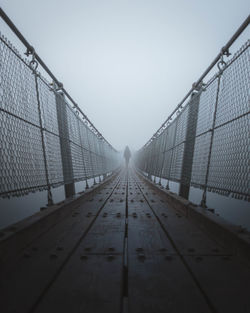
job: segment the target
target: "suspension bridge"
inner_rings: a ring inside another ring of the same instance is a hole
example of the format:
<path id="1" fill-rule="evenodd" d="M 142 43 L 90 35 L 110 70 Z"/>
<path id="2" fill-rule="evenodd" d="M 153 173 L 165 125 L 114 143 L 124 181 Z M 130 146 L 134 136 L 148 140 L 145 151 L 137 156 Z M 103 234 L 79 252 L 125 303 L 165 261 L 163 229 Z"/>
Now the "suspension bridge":
<path id="1" fill-rule="evenodd" d="M 207 193 L 211 192 L 249 202 L 249 101 L 250 73 L 249 40 L 244 44 L 235 55 L 230 55 L 230 48 L 246 29 L 250 20 L 249 16 L 240 26 L 172 113 L 145 145 L 134 154 L 132 164 L 128 167 L 123 166 L 123 156 L 104 138 L 30 44 L 20 32 L 4 11 L 0 9 L 0 16 L 26 48 L 25 59 L 2 33 L 0 39 L 0 198 L 11 198 L 41 191 L 47 192 L 47 206 L 37 213 L 0 231 L 0 311 L 6 313 L 80 312 L 149 313 L 153 312 L 250 313 L 250 232 L 224 220 L 207 207 Z M 191 187 L 201 188 L 203 196 L 199 206 L 188 200 Z M 53 190 L 59 186 L 64 186 L 65 200 L 59 203 L 54 202 Z M 169 190 L 169 182 L 180 183 L 179 193 L 175 194 Z M 75 184 L 84 180 L 86 188 L 76 194 Z M 48 78 L 39 73 L 40 68 L 46 73 Z M 215 74 L 207 78 L 215 67 Z M 91 179 L 94 186 L 89 186 Z"/>

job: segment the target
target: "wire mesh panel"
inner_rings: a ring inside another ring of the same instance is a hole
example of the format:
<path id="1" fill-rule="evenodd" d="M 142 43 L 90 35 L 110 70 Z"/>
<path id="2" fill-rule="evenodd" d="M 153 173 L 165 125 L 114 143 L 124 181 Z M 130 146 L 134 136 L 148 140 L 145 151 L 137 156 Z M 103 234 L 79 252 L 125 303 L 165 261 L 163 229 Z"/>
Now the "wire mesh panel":
<path id="1" fill-rule="evenodd" d="M 206 88 L 206 89 L 201 92 L 199 100 L 196 135 L 193 158 L 192 173 L 191 182 L 193 186 L 202 187 L 206 184 L 206 178 L 209 156 L 210 145 L 211 141 L 211 130 L 213 126 L 214 114 L 215 112 L 216 98 L 218 87 L 218 78 L 213 78 Z"/>
<path id="2" fill-rule="evenodd" d="M 37 97 L 33 72 L 23 60 L 17 55 L 15 50 L 1 36 L 0 45 L 0 121 L 1 125 L 0 130 L 0 141 L 1 145 L 0 152 L 0 196 L 18 196 L 31 191 L 40 190 L 46 188 L 46 181 L 40 129 Z"/>
<path id="3" fill-rule="evenodd" d="M 34 126 L 7 113 L 0 111 L 0 120 L 1 124 L 0 133 L 0 141 L 1 145 L 0 154 L 0 194 L 3 196 L 19 196 L 24 194 L 28 191 L 32 191 L 45 189 L 47 184 L 45 174 L 45 170 L 42 147 L 41 132 L 39 128 Z"/>
<path id="4" fill-rule="evenodd" d="M 242 115 L 249 113 L 250 107 L 249 99 L 250 91 L 250 85 L 249 81 L 250 73 L 250 51 L 249 46 L 250 42 L 249 40 L 235 56 L 224 71 L 221 78 L 221 82 L 216 115 L 215 127 L 225 123 L 234 119 Z"/>
<path id="5" fill-rule="evenodd" d="M 0 35 L 0 107 L 1 109 L 35 125 L 40 126 L 39 121 L 39 117 L 37 101 L 37 95 L 35 85 L 35 81 L 33 72 L 26 63 L 25 61 L 18 56 L 13 48 L 5 41 L 3 36 Z"/>
<path id="6" fill-rule="evenodd" d="M 61 156 L 61 152 L 58 121 L 57 108 L 55 92 L 54 91 L 45 80 L 40 77 L 37 77 L 38 87 L 38 96 L 41 114 L 41 121 L 44 134 L 45 152 L 45 160 L 47 168 L 48 174 L 48 183 L 53 186 L 57 186 L 63 184 L 64 180 L 63 173 Z M 62 123 L 64 124 L 64 120 Z"/>
<path id="7" fill-rule="evenodd" d="M 57 113 L 56 98 L 54 90 L 48 85 L 50 84 L 40 77 L 37 78 L 38 84 L 38 93 L 41 110 L 41 112 L 42 124 L 46 131 L 52 132 L 53 134 L 58 135 L 59 135 L 58 122 Z"/>
<path id="8" fill-rule="evenodd" d="M 195 146 L 193 160 L 192 173 L 191 182 L 193 186 L 201 187 L 205 185 L 206 177 L 206 171 L 208 163 L 209 150 L 210 146 L 211 138 L 211 134 L 212 133 L 208 132 L 196 138 L 195 142 Z"/>
<path id="9" fill-rule="evenodd" d="M 214 134 L 208 180 L 208 186 L 214 191 L 228 194 L 231 192 L 247 195 L 249 191 L 250 174 L 249 167 L 249 153 L 250 141 L 249 132 L 242 130 L 249 130 L 249 116 L 245 116 L 233 121 L 215 130 Z"/>
<path id="10" fill-rule="evenodd" d="M 193 94 L 190 100 L 180 113 L 175 113 L 175 118 L 172 122 L 168 121 L 167 127 L 163 132 L 159 132 L 136 154 L 136 166 L 151 175 L 155 175 L 175 181 L 180 181 L 182 186 L 191 184 L 204 189 L 203 198 L 205 202 L 205 194 L 207 189 L 216 192 L 237 197 L 249 198 L 249 145 L 250 141 L 249 137 L 250 89 L 250 53 L 248 41 L 227 64 L 222 59 L 218 64 L 219 70 L 217 74 L 209 80 L 207 84 L 201 84 Z M 181 191 L 187 195 L 189 189 L 183 187 Z M 165 138 L 164 152 L 162 154 L 162 142 L 164 142 L 161 138 Z"/>
<path id="11" fill-rule="evenodd" d="M 78 116 L 77 111 L 73 110 L 65 99 L 63 93 L 57 89 L 55 83 L 51 84 L 34 69 L 28 61 L 22 59 L 16 50 L 4 37 L 0 35 L 0 144 L 0 196 L 15 196 L 38 190 L 48 189 L 48 203 L 52 203 L 50 188 L 63 184 L 68 184 L 114 171 L 119 165 L 119 154 L 102 138 L 97 134 L 98 132 L 93 126 L 89 127 L 90 124 L 83 115 L 83 120 Z"/>
<path id="12" fill-rule="evenodd" d="M 182 165 L 184 152 L 184 143 L 183 143 L 173 148 L 172 155 L 172 157 L 170 173 L 170 178 L 168 179 L 175 181 L 179 181 L 181 178 Z"/>

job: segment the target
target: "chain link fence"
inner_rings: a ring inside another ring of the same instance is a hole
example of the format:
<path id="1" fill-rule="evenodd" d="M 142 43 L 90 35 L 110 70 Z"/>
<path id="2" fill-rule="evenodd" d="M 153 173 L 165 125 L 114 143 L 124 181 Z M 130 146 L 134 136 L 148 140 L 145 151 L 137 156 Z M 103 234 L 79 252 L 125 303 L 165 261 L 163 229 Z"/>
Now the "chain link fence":
<path id="1" fill-rule="evenodd" d="M 218 64 L 218 72 L 206 84 L 202 83 L 192 95 L 187 104 L 177 111 L 172 121 L 168 120 L 160 132 L 156 135 L 142 148 L 138 151 L 135 160 L 136 167 L 150 177 L 155 176 L 180 183 L 181 188 L 193 186 L 198 187 L 204 190 L 203 194 L 202 205 L 206 204 L 206 190 L 240 199 L 250 200 L 249 188 L 250 177 L 249 164 L 249 124 L 250 102 L 249 94 L 250 88 L 250 41 L 247 41 L 242 47 L 227 63 L 221 60 Z"/>
<path id="2" fill-rule="evenodd" d="M 0 197 L 19 196 L 39 190 L 48 190 L 51 201 L 51 188 L 61 185 L 85 180 L 110 173 L 120 166 L 120 154 L 102 137 L 89 127 L 88 122 L 76 109 L 71 107 L 60 90 L 56 89 L 55 85 L 47 82 L 35 68 L 33 64 L 22 58 L 18 52 L 4 36 L 0 35 Z"/>

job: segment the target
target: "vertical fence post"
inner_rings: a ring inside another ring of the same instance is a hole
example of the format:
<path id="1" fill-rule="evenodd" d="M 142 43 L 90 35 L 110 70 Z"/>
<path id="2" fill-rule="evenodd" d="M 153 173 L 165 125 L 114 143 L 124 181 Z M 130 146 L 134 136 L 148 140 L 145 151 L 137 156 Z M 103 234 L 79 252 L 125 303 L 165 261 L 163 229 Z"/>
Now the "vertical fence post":
<path id="1" fill-rule="evenodd" d="M 66 104 L 62 93 L 56 93 L 56 101 L 57 113 L 58 123 L 60 142 L 62 161 L 63 170 L 63 174 L 65 185 L 64 183 L 65 194 L 66 198 L 72 197 L 75 193 L 74 177 L 73 172 L 73 168 L 71 151 L 69 137 L 69 127 L 67 117 Z"/>
<path id="2" fill-rule="evenodd" d="M 214 110 L 213 121 L 212 126 L 210 130 L 211 132 L 211 136 L 209 150 L 207 167 L 206 172 L 204 187 L 204 189 L 201 202 L 201 207 L 206 208 L 206 201 L 207 187 L 209 172 L 211 157 L 212 148 L 213 144 L 214 130 L 216 118 L 218 102 L 219 98 L 220 86 L 221 81 L 221 77 L 223 73 L 223 69 L 219 67 L 218 80 L 217 90 L 216 97 L 215 106 Z M 221 62 L 223 62 L 222 60 Z"/>
<path id="3" fill-rule="evenodd" d="M 46 181 L 48 188 L 47 194 L 48 206 L 53 205 L 53 199 L 51 190 L 51 186 L 49 180 L 48 164 L 47 161 L 46 152 L 45 139 L 44 132 L 45 130 L 43 126 L 42 116 L 41 109 L 41 105 L 39 92 L 38 81 L 38 74 L 36 71 L 36 69 L 33 69 L 33 73 L 35 78 L 35 82 L 37 99 L 38 108 L 39 116 L 39 122 L 40 126 L 41 134 L 42 147 L 43 155 L 45 170 Z M 34 59 L 34 55 L 33 58 L 33 60 L 35 63 Z"/>
<path id="4" fill-rule="evenodd" d="M 193 158 L 194 151 L 195 139 L 197 123 L 198 111 L 199 105 L 200 93 L 194 93 L 191 95 L 191 99 L 189 103 L 189 110 L 187 120 L 187 127 L 185 143 L 184 148 L 183 161 L 182 165 L 181 178 L 180 182 L 179 195 L 187 199 L 188 199 L 189 195 L 191 178 Z"/>
<path id="5" fill-rule="evenodd" d="M 173 136 L 173 144 L 171 150 L 170 148 L 171 154 L 171 156 L 169 162 L 169 177 L 167 181 L 166 190 L 170 190 L 169 183 L 169 182 L 171 179 L 171 171 L 173 160 L 173 156 L 175 144 L 176 139 L 177 123 L 178 122 L 173 121 L 174 124 L 175 122 L 175 126 Z"/>
<path id="6" fill-rule="evenodd" d="M 79 118 L 77 121 L 79 135 L 80 141 L 81 152 L 83 165 L 84 172 L 85 178 L 87 177 L 87 173 L 86 168 L 84 155 L 83 150 L 84 149 L 83 146 L 83 140 L 81 134 L 80 124 L 81 120 Z M 86 187 L 85 187 L 87 190 L 87 184 L 86 182 Z"/>

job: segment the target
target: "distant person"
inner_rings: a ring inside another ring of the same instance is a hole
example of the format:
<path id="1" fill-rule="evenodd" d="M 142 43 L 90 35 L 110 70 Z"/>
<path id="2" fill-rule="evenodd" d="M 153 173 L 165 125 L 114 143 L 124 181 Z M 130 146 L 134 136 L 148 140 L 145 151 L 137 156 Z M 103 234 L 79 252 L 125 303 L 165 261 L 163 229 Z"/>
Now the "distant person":
<path id="1" fill-rule="evenodd" d="M 131 156 L 131 154 L 130 150 L 128 146 L 127 145 L 124 151 L 124 156 L 126 163 L 126 167 L 128 167 Z"/>

